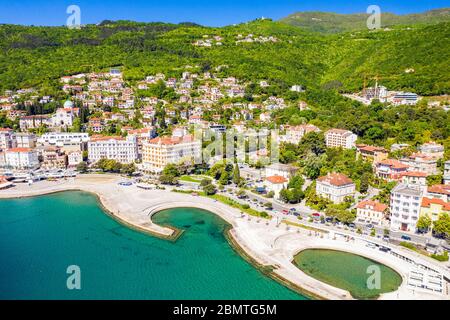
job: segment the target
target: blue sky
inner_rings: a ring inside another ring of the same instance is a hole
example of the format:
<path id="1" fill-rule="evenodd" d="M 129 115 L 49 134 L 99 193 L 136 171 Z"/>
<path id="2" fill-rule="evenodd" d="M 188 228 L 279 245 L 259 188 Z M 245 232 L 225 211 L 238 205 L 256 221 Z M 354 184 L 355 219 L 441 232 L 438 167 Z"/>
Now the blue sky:
<path id="1" fill-rule="evenodd" d="M 114 20 L 123 19 L 147 22 L 156 21 L 170 22 L 174 23 L 190 21 L 209 26 L 221 26 L 248 21 L 262 16 L 271 18 L 278 19 L 297 11 L 325 11 L 343 13 L 365 12 L 367 7 L 372 4 L 380 5 L 381 10 L 400 14 L 420 12 L 435 8 L 450 7 L 450 0 L 419 1 L 411 0 L 333 0 L 223 0 L 219 1 L 209 0 L 118 0 L 46 0 L 0 0 L 0 23 L 6 23 L 30 25 L 64 25 L 67 19 L 66 8 L 73 3 L 81 8 L 81 24 L 96 23 L 106 19 Z"/>

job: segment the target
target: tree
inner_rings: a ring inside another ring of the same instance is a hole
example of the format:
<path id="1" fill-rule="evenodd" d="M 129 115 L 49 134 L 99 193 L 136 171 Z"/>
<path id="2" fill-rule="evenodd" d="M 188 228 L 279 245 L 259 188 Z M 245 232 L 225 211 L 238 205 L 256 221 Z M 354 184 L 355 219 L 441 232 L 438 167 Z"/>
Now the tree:
<path id="1" fill-rule="evenodd" d="M 280 191 L 279 196 L 280 200 L 286 203 L 289 202 L 290 196 L 290 191 L 287 189 L 283 187 L 284 188 Z"/>
<path id="2" fill-rule="evenodd" d="M 361 176 L 360 185 L 360 192 L 364 194 L 367 193 L 367 192 L 369 188 L 369 175 L 365 173 Z"/>
<path id="3" fill-rule="evenodd" d="M 240 172 L 239 167 L 240 166 L 236 163 L 234 167 L 233 174 L 233 183 L 237 185 L 239 185 L 239 184 L 241 180 Z"/>
<path id="4" fill-rule="evenodd" d="M 433 233 L 448 239 L 450 238 L 450 215 L 444 213 L 434 222 L 433 229 Z"/>
<path id="5" fill-rule="evenodd" d="M 132 162 L 131 164 L 127 164 L 123 165 L 122 166 L 121 170 L 120 170 L 122 174 L 126 174 L 126 175 L 130 176 L 136 171 L 136 167 Z"/>
<path id="6" fill-rule="evenodd" d="M 162 184 L 177 185 L 178 183 L 178 179 L 181 175 L 180 171 L 179 171 L 177 166 L 173 164 L 168 164 L 163 170 L 159 178 L 159 180 Z"/>
<path id="7" fill-rule="evenodd" d="M 86 173 L 88 169 L 87 163 L 83 161 L 84 162 L 81 162 L 77 165 L 76 170 L 81 173 Z"/>
<path id="8" fill-rule="evenodd" d="M 215 186 L 211 183 L 210 184 L 203 186 L 203 190 L 205 193 L 205 194 L 209 196 L 212 195 L 216 194 L 217 191 Z"/>
<path id="9" fill-rule="evenodd" d="M 302 176 L 300 175 L 294 175 L 290 180 L 288 184 L 288 188 L 290 188 L 302 190 L 303 184 L 304 184 L 304 180 Z"/>

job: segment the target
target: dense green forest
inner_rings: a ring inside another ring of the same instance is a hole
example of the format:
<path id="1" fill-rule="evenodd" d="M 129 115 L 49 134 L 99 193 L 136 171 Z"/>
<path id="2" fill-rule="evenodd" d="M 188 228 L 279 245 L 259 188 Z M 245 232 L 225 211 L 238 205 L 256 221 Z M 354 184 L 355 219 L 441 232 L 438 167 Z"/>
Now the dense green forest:
<path id="1" fill-rule="evenodd" d="M 448 72 L 450 29 L 450 22 L 431 25 L 417 25 L 409 27 L 397 27 L 390 31 L 365 31 L 327 35 L 308 31 L 284 23 L 267 20 L 258 20 L 252 22 L 220 28 L 212 28 L 189 24 L 138 23 L 126 21 L 111 22 L 106 21 L 98 25 L 88 25 L 79 30 L 70 30 L 64 27 L 41 27 L 6 25 L 0 25 L 0 90 L 36 86 L 44 93 L 51 94 L 58 90 L 58 81 L 60 76 L 82 72 L 96 71 L 113 66 L 122 66 L 126 79 L 131 82 L 139 80 L 152 73 L 163 72 L 169 75 L 180 75 L 186 65 L 199 66 L 202 72 L 221 65 L 229 66 L 221 71 L 223 76 L 231 75 L 248 81 L 268 80 L 283 90 L 296 83 L 311 88 L 335 88 L 345 93 L 361 89 L 365 77 L 369 80 L 378 75 L 387 88 L 409 90 L 424 95 L 438 95 L 450 92 L 450 76 Z M 236 43 L 238 34 L 259 36 L 276 37 L 277 42 L 255 43 Z M 223 46 L 197 47 L 192 44 L 204 36 L 221 35 Z M 405 73 L 405 69 L 414 69 L 413 73 Z"/>
<path id="2" fill-rule="evenodd" d="M 290 15 L 280 20 L 282 22 L 297 26 L 310 31 L 325 33 L 335 33 L 362 30 L 367 29 L 366 24 L 369 14 L 364 13 L 350 14 L 340 14 L 329 12 L 298 12 Z M 390 27 L 400 25 L 423 24 L 432 24 L 449 21 L 450 17 L 450 8 L 437 9 L 424 12 L 424 13 L 400 15 L 384 12 L 381 7 L 381 23 L 382 27 Z M 361 5 L 361 12 L 365 11 L 365 6 Z"/>

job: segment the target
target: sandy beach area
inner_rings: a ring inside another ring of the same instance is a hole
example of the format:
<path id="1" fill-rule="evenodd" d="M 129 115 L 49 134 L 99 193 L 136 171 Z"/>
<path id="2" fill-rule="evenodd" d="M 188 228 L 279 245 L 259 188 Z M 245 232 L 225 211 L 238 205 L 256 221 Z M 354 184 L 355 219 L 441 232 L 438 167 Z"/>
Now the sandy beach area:
<path id="1" fill-rule="evenodd" d="M 276 219 L 269 220 L 245 215 L 238 210 L 209 198 L 174 192 L 167 190 L 146 190 L 138 188 L 135 184 L 126 187 L 118 184 L 126 178 L 115 175 L 97 175 L 84 175 L 59 181 L 41 181 L 31 185 L 19 184 L 10 189 L 0 190 L 0 199 L 17 198 L 36 196 L 58 192 L 74 190 L 89 192 L 96 194 L 105 210 L 118 221 L 138 230 L 156 236 L 174 240 L 178 235 L 177 230 L 152 223 L 151 216 L 161 210 L 179 207 L 195 207 L 215 213 L 230 224 L 229 237 L 236 250 L 241 252 L 243 256 L 262 269 L 272 268 L 271 276 L 292 288 L 315 298 L 345 300 L 353 299 L 349 292 L 321 282 L 305 274 L 292 263 L 293 257 L 302 250 L 312 248 L 322 248 L 340 250 L 361 255 L 391 267 L 402 276 L 403 282 L 397 291 L 381 295 L 380 299 L 449 299 L 448 288 L 441 294 L 412 289 L 407 285 L 411 264 L 392 255 L 366 247 L 364 241 L 355 237 L 354 241 L 348 242 L 345 237 L 332 232 L 316 234 L 306 229 L 282 224 L 278 225 Z M 435 269 L 449 277 L 449 271 L 425 259 L 410 254 L 412 260 Z"/>

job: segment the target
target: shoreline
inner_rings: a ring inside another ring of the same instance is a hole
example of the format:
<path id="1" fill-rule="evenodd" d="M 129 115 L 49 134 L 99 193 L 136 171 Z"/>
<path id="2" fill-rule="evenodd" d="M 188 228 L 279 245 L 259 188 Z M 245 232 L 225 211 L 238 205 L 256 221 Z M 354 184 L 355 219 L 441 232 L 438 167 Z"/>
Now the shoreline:
<path id="1" fill-rule="evenodd" d="M 176 241 L 184 232 L 171 226 L 161 226 L 153 223 L 151 217 L 161 211 L 173 208 L 193 208 L 202 209 L 216 215 L 226 222 L 228 226 L 224 231 L 224 236 L 235 252 L 264 275 L 307 298 L 330 300 L 354 300 L 348 291 L 331 286 L 305 274 L 291 262 L 297 253 L 307 249 L 328 249 L 356 254 L 392 268 L 402 277 L 402 283 L 397 291 L 381 295 L 381 299 L 394 299 L 394 295 L 401 295 L 403 299 L 439 299 L 439 297 L 424 293 L 419 295 L 408 293 L 406 286 L 405 265 L 399 265 L 390 261 L 391 257 L 375 258 L 372 251 L 366 254 L 358 247 L 351 248 L 351 243 L 342 243 L 333 239 L 334 235 L 330 234 L 320 239 L 310 235 L 306 231 L 283 224 L 277 225 L 273 220 L 264 221 L 260 218 L 242 215 L 240 211 L 210 199 L 183 194 L 174 193 L 169 190 L 143 190 L 136 187 L 118 187 L 117 183 L 124 178 L 113 175 L 84 175 L 59 184 L 43 183 L 38 186 L 27 187 L 22 185 L 17 188 L 8 189 L 0 192 L 0 199 L 18 199 L 49 195 L 57 193 L 74 191 L 85 192 L 95 195 L 99 204 L 104 212 L 119 223 L 133 230 L 166 240 Z M 17 189 L 26 189 L 21 191 Z"/>

